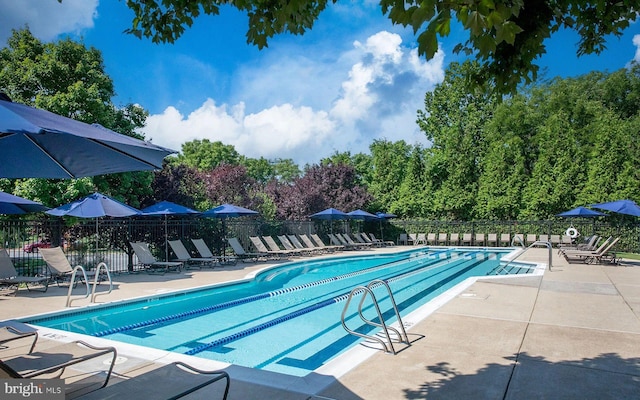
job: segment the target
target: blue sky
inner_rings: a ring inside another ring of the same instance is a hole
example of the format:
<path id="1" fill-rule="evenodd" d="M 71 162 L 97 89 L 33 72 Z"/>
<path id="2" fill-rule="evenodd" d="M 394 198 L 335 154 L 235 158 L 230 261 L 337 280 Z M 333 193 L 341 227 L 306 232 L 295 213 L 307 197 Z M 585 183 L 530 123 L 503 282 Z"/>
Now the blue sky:
<path id="1" fill-rule="evenodd" d="M 337 151 L 368 152 L 368 146 L 375 139 L 404 140 L 410 143 L 428 143 L 415 124 L 416 111 L 423 107 L 424 94 L 442 81 L 447 64 L 461 58 L 451 52 L 456 43 L 464 39 L 463 32 L 453 32 L 451 36 L 440 41 L 441 50 L 430 62 L 417 56 L 415 38 L 411 30 L 395 26 L 381 13 L 378 3 L 367 0 L 345 1 L 329 6 L 309 32 L 302 36 L 282 35 L 271 40 L 268 48 L 261 50 L 246 43 L 247 17 L 232 8 L 223 8 L 219 16 L 199 18 L 175 44 L 160 45 L 122 33 L 131 24 L 132 14 L 123 1 L 73 0 L 0 0 L 0 46 L 4 46 L 12 28 L 22 28 L 27 24 L 35 36 L 46 42 L 69 36 L 102 51 L 107 74 L 114 80 L 116 93 L 115 104 L 138 103 L 151 113 L 143 133 L 155 143 L 179 150 L 183 142 L 198 139 L 218 140 L 233 145 L 242 154 L 250 157 L 291 158 L 300 165 L 315 163 Z M 606 52 L 598 56 L 576 57 L 577 34 L 562 31 L 547 42 L 547 54 L 538 61 L 546 78 L 576 76 L 595 70 L 614 71 L 624 67 L 636 57 L 640 42 L 640 29 L 636 22 L 619 38 L 610 38 Z"/>

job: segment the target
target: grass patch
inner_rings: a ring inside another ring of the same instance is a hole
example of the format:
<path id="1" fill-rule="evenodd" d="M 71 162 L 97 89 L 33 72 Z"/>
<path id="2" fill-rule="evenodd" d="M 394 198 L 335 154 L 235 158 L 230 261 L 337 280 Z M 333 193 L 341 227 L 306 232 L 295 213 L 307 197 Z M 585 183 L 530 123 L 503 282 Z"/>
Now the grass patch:
<path id="1" fill-rule="evenodd" d="M 615 254 L 617 258 L 622 258 L 636 260 L 640 260 L 640 254 L 636 253 L 632 253 L 620 252 Z"/>

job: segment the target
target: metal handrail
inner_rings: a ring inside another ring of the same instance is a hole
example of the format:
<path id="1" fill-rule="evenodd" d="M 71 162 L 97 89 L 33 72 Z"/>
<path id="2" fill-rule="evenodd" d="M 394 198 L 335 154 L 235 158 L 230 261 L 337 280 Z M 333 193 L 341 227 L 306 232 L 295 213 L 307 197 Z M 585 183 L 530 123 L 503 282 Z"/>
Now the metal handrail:
<path id="1" fill-rule="evenodd" d="M 381 279 L 375 279 L 370 282 L 367 286 L 372 291 L 375 286 L 383 285 L 387 290 L 390 300 L 400 328 L 401 332 L 394 328 L 390 326 L 387 327 L 387 329 L 391 329 L 397 335 L 398 339 L 401 343 L 410 344 L 407 334 L 393 295 L 390 287 L 388 283 Z M 362 314 L 362 306 L 364 302 L 364 295 L 359 308 L 360 317 L 363 321 L 367 322 L 366 318 Z M 372 300 L 377 303 L 377 299 L 375 298 Z M 373 324 L 373 321 L 369 321 Z"/>
<path id="2" fill-rule="evenodd" d="M 365 286 L 359 286 L 355 288 L 350 292 L 341 316 L 341 322 L 344 329 L 350 334 L 380 343 L 387 353 L 397 354 L 396 353 L 389 330 L 393 331 L 397 337 L 399 342 L 410 345 L 404 326 L 388 283 L 379 279 L 375 279 Z M 363 293 L 358 306 L 358 314 L 363 322 L 370 325 L 381 328 L 387 340 L 386 342 L 378 337 L 361 333 L 350 329 L 346 324 L 346 314 L 352 299 L 354 295 Z M 373 286 L 378 286 L 382 284 L 387 288 L 400 328 L 401 332 L 393 327 L 387 325 L 382 315 L 378 301 L 372 289 Z M 362 310 L 367 295 L 370 295 L 380 323 L 368 319 L 363 315 Z"/>
<path id="3" fill-rule="evenodd" d="M 108 268 L 106 263 L 102 262 L 98 264 L 96 270 L 96 274 L 95 274 L 93 286 L 91 298 L 91 302 L 94 303 L 97 296 L 102 295 L 111 294 L 113 286 L 111 276 Z M 103 268 L 108 278 L 109 284 L 109 290 L 105 292 L 96 293 L 96 287 L 99 281 L 100 273 L 101 268 Z"/>
<path id="4" fill-rule="evenodd" d="M 511 247 L 513 247 L 515 246 L 515 242 L 517 241 L 521 244 L 519 245 L 524 248 L 525 246 L 523 239 L 518 235 L 515 235 L 512 240 L 511 243 Z"/>
<path id="5" fill-rule="evenodd" d="M 66 307 L 70 307 L 72 301 L 89 297 L 90 293 L 90 289 L 88 280 L 87 275 L 85 270 L 82 266 L 78 265 L 73 269 L 70 282 L 67 296 Z M 79 269 L 82 273 L 86 287 L 86 295 L 83 297 L 79 297 L 74 299 L 70 299 L 75 281 L 76 275 L 78 271 Z"/>
<path id="6" fill-rule="evenodd" d="M 535 246 L 539 245 L 543 245 L 547 247 L 549 251 L 548 262 L 548 267 L 550 272 L 552 269 L 552 255 L 553 251 L 552 244 L 547 241 L 536 241 L 529 246 L 514 257 L 503 265 L 496 273 L 497 274 L 503 270 L 511 263 L 514 261 L 528 250 Z"/>

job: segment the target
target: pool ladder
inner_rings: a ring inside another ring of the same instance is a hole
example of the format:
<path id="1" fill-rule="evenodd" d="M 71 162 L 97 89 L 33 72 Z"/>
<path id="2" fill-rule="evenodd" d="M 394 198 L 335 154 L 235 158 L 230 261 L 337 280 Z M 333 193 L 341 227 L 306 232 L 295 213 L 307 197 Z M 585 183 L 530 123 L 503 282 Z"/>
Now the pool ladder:
<path id="1" fill-rule="evenodd" d="M 85 268 L 79 265 L 74 268 L 71 277 L 66 303 L 66 307 L 70 307 L 71 303 L 76 300 L 87 298 L 91 293 L 91 303 L 95 303 L 95 298 L 99 295 L 103 295 L 111 293 L 113 288 L 111 276 L 107 266 L 103 261 L 97 265 L 92 289 L 91 291 Z M 76 276 L 79 271 L 82 275 L 82 278 L 86 286 L 86 293 L 84 296 L 80 296 L 73 299 L 71 297 L 73 288 L 75 285 Z M 96 288 L 99 282 L 102 268 L 103 269 L 107 277 L 109 284 L 109 288 L 107 292 L 96 293 Z"/>
<path id="2" fill-rule="evenodd" d="M 383 280 L 377 279 L 370 282 L 365 286 L 358 286 L 351 291 L 348 297 L 343 310 L 341 318 L 342 325 L 347 332 L 353 335 L 364 338 L 368 340 L 380 343 L 386 353 L 391 353 L 395 355 L 396 351 L 393 345 L 393 341 L 410 345 L 401 317 L 391 290 L 387 282 Z M 369 325 L 381 328 L 384 339 L 377 335 L 369 335 L 358 332 L 349 328 L 346 324 L 345 318 L 351 301 L 358 294 L 362 294 L 358 307 L 358 313 L 362 321 Z M 399 329 L 389 326 L 385 321 L 381 312 L 378 300 L 373 291 L 373 287 L 382 286 L 386 287 L 394 311 L 396 316 Z M 376 322 L 368 319 L 363 315 L 362 309 L 367 296 L 371 296 L 373 304 L 380 322 Z"/>

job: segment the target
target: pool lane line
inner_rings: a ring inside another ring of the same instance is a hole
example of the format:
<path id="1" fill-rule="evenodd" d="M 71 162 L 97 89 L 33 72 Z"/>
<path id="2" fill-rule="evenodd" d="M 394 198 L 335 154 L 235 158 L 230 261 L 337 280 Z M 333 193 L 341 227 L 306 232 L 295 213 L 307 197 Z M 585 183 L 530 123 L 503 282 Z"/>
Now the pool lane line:
<path id="1" fill-rule="evenodd" d="M 253 327 L 237 332 L 233 334 L 193 348 L 185 352 L 186 355 L 194 355 L 214 347 L 221 346 L 271 327 L 301 316 L 324 307 L 344 301 L 349 297 L 351 291 L 349 291 L 295 311 L 285 315 L 257 325 Z M 397 275 L 384 281 L 390 282 L 401 279 L 406 275 L 414 273 L 415 270 L 405 273 Z M 426 267 L 425 271 L 431 270 L 448 263 L 440 263 Z M 476 266 L 477 262 L 471 266 L 466 268 L 461 272 L 457 272 L 452 276 L 457 276 Z M 358 294 L 364 290 L 359 290 L 354 294 Z M 442 261 L 452 261 L 448 258 Z M 464 258 L 459 261 L 469 261 Z M 453 268 L 455 264 L 450 267 Z"/>
<path id="2" fill-rule="evenodd" d="M 279 289 L 274 291 L 246 297 L 193 310 L 187 311 L 121 326 L 93 333 L 92 336 L 97 337 L 102 337 L 131 330 L 168 322 L 174 320 L 219 310 L 252 302 L 312 287 L 349 278 L 374 271 L 377 269 L 387 268 L 395 264 L 410 262 L 414 262 L 418 259 L 426 258 L 434 256 L 447 252 L 447 250 L 429 252 L 420 256 L 408 257 L 404 259 L 383 264 L 370 268 L 312 282 L 285 289 Z"/>

